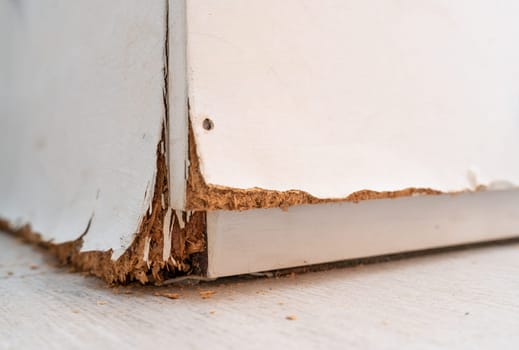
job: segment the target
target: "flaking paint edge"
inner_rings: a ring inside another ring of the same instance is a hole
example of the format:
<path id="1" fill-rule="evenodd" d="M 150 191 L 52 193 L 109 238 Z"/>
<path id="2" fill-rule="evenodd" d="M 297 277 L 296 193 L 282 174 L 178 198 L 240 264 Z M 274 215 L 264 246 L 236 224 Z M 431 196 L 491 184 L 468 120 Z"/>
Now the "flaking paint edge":
<path id="1" fill-rule="evenodd" d="M 348 202 L 358 202 L 366 200 L 389 199 L 412 196 L 431 195 L 455 195 L 468 192 L 475 192 L 491 190 L 510 190 L 518 187 L 508 181 L 495 181 L 485 185 L 476 183 L 466 188 L 456 191 L 445 191 L 424 187 L 419 188 L 411 187 L 398 190 L 386 191 L 376 191 L 365 189 L 353 192 L 344 197 L 332 198 L 321 198 L 314 196 L 307 192 L 297 189 L 282 191 L 261 188 L 257 187 L 244 189 L 207 183 L 202 173 L 202 161 L 197 151 L 196 138 L 190 118 L 188 140 L 189 162 L 186 199 L 186 210 L 206 211 L 223 210 L 242 210 L 274 208 L 278 207 L 285 210 L 292 206 L 312 204 L 318 204 Z"/>

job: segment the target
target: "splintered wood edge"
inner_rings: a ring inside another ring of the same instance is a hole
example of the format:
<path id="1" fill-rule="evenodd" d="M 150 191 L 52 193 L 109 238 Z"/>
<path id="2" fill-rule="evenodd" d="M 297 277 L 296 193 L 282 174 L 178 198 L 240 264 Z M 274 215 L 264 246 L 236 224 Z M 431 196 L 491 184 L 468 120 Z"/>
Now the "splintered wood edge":
<path id="1" fill-rule="evenodd" d="M 57 256 L 61 262 L 72 266 L 78 270 L 100 277 L 109 283 L 126 283 L 134 281 L 159 284 L 164 280 L 173 277 L 188 275 L 206 275 L 207 267 L 206 226 L 206 213 L 202 211 L 192 211 L 172 210 L 170 200 L 169 170 L 166 157 L 169 152 L 168 136 L 169 128 L 169 50 L 170 32 L 169 28 L 170 4 L 166 0 L 165 5 L 164 32 L 164 88 L 163 92 L 164 116 L 156 151 L 157 156 L 154 186 L 146 190 L 145 201 L 151 205 L 141 217 L 139 227 L 130 246 L 116 260 L 112 259 L 112 250 L 102 251 L 81 251 L 84 236 L 88 234 L 89 223 L 84 233 L 76 240 L 58 244 L 45 240 L 41 234 L 32 230 L 29 222 L 21 227 L 16 227 L 0 217 L 0 229 L 17 235 L 26 241 L 46 248 Z"/>
<path id="2" fill-rule="evenodd" d="M 143 284 L 152 283 L 159 284 L 166 279 L 186 275 L 196 275 L 205 276 L 207 269 L 206 231 L 206 214 L 202 211 L 183 211 L 170 209 L 169 198 L 168 173 L 165 148 L 165 124 L 162 129 L 161 139 L 157 147 L 157 160 L 154 191 L 150 207 L 142 216 L 138 231 L 135 235 L 132 243 L 122 255 L 116 260 L 112 260 L 112 250 L 104 251 L 81 251 L 83 237 L 88 234 L 88 227 L 82 235 L 76 240 L 59 244 L 44 240 L 41 234 L 32 230 L 29 224 L 17 228 L 5 220 L 0 219 L 0 229 L 14 234 L 26 241 L 46 248 L 56 256 L 61 263 L 70 265 L 79 271 L 88 273 L 99 277 L 109 283 L 128 283 L 136 280 Z"/>
<path id="3" fill-rule="evenodd" d="M 211 184 L 206 182 L 201 172 L 195 137 L 193 131 L 191 121 L 189 121 L 188 149 L 189 165 L 186 193 L 186 209 L 202 211 L 225 210 L 244 210 L 266 208 L 278 208 L 286 209 L 291 206 L 309 204 L 316 204 L 346 202 L 357 202 L 365 200 L 397 198 L 410 196 L 423 195 L 457 194 L 469 191 L 445 192 L 429 188 L 407 188 L 395 191 L 384 191 L 360 190 L 342 198 L 318 198 L 304 191 L 298 190 L 278 191 L 259 188 L 242 189 Z M 487 189 L 483 186 L 479 186 L 476 191 Z"/>

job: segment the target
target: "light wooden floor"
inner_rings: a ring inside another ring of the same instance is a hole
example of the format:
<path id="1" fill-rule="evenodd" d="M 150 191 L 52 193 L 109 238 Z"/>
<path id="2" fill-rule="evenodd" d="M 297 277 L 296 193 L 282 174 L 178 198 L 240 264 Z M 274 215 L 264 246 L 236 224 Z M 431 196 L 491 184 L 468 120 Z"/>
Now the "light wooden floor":
<path id="1" fill-rule="evenodd" d="M 9 349 L 87 348 L 110 349 L 258 348 L 264 349 L 343 348 L 382 349 L 420 348 L 424 349 L 443 348 L 473 349 L 478 348 L 519 349 L 519 243 L 415 258 L 388 263 L 302 274 L 293 277 L 246 279 L 230 279 L 188 287 L 141 287 L 109 288 L 97 279 L 70 273 L 65 269 L 55 267 L 38 252 L 6 235 L 0 233 L 0 349 Z M 153 294 L 173 292 L 182 294 L 180 299 L 173 300 Z M 203 299 L 200 292 L 215 291 L 211 298 Z M 287 320 L 291 314 L 296 320 Z"/>

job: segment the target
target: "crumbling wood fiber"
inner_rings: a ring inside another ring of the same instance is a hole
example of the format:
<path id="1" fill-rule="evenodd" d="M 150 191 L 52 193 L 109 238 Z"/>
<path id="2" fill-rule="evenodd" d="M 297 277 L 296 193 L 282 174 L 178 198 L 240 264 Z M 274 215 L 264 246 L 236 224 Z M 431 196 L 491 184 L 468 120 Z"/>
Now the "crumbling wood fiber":
<path id="1" fill-rule="evenodd" d="M 83 241 L 83 237 L 88 234 L 88 228 L 81 237 L 73 241 L 60 244 L 45 241 L 39 233 L 32 231 L 29 224 L 16 229 L 5 220 L 0 220 L 0 229 L 16 234 L 26 241 L 44 247 L 57 256 L 60 262 L 71 266 L 77 270 L 97 276 L 109 283 L 128 283 L 134 281 L 159 284 L 165 279 L 177 276 L 192 274 L 204 275 L 207 267 L 205 231 L 206 233 L 206 219 L 205 212 L 198 211 L 190 212 L 172 211 L 171 242 L 164 242 L 163 224 L 169 201 L 168 173 L 166 163 L 166 155 L 164 151 L 165 131 L 163 127 L 161 140 L 157 147 L 156 179 L 151 206 L 151 210 L 147 210 L 142 218 L 139 228 L 131 245 L 117 260 L 112 260 L 112 250 L 104 251 L 80 251 Z M 171 256 L 163 258 L 163 250 L 164 244 L 171 244 Z M 178 215 L 182 215 L 184 225 L 180 226 Z M 144 251 L 149 246 L 149 252 Z"/>
<path id="2" fill-rule="evenodd" d="M 365 200 L 394 198 L 418 195 L 438 195 L 444 192 L 428 188 L 408 188 L 396 191 L 383 191 L 361 190 L 353 193 L 343 198 L 317 198 L 304 191 L 298 190 L 278 191 L 259 188 L 240 189 L 211 184 L 207 184 L 200 170 L 200 163 L 196 147 L 196 142 L 191 124 L 189 124 L 188 144 L 189 166 L 186 196 L 186 209 L 191 210 L 211 211 L 216 210 L 242 210 L 279 207 L 285 210 L 292 205 L 317 204 L 339 202 L 357 202 Z"/>

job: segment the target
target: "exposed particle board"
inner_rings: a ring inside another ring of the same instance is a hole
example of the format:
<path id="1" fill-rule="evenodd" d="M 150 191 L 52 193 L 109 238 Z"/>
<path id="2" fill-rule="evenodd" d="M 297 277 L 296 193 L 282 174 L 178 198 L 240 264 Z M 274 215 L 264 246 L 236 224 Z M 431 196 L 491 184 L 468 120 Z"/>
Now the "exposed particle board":
<path id="1" fill-rule="evenodd" d="M 201 161 L 198 154 L 191 126 L 189 128 L 189 159 L 190 163 L 186 191 L 186 208 L 193 210 L 204 210 L 208 211 L 221 210 L 241 210 L 275 208 L 281 208 L 285 210 L 291 206 L 310 204 L 321 204 L 343 202 L 357 202 L 365 200 L 384 199 L 425 195 L 439 195 L 443 192 L 428 188 L 407 188 L 395 191 L 382 191 L 362 190 L 354 192 L 343 198 L 317 198 L 304 191 L 298 190 L 277 191 L 260 188 L 254 188 L 244 189 L 208 184 L 201 173 Z M 483 186 L 477 190 L 487 189 Z"/>
<path id="2" fill-rule="evenodd" d="M 8 101 L 1 108 L 6 117 L 0 120 L 0 191 L 6 195 L 0 198 L 0 224 L 33 241 L 43 242 L 63 260 L 112 282 L 160 282 L 180 273 L 217 276 L 510 237 L 519 234 L 516 211 L 519 163 L 515 162 L 518 139 L 519 48 L 510 44 L 519 34 L 519 5 L 509 0 L 496 7 L 490 0 L 397 2 L 385 0 L 308 2 L 304 1 L 166 0 L 152 4 L 55 1 L 49 5 L 20 2 L 3 3 L 0 18 L 14 34 L 0 37 L 9 54 L 0 59 L 1 91 Z M 433 221 L 445 223 L 431 230 Z"/>
<path id="3" fill-rule="evenodd" d="M 59 243 L 49 240 L 47 235 L 34 230 L 29 223 L 18 227 L 6 220 L 0 219 L 0 229 L 15 234 L 27 242 L 44 247 L 57 256 L 61 263 L 68 264 L 80 271 L 84 271 L 101 278 L 110 283 L 128 283 L 136 280 L 143 284 L 150 283 L 158 284 L 166 279 L 179 274 L 205 274 L 207 267 L 205 235 L 206 227 L 205 212 L 190 212 L 174 211 L 169 207 L 168 194 L 168 176 L 166 164 L 166 155 L 160 152 L 161 141 L 157 147 L 156 176 L 153 184 L 150 207 L 144 210 L 142 217 L 139 221 L 139 227 L 130 245 L 125 249 L 123 254 L 114 256 L 112 249 L 84 251 L 85 236 L 88 236 L 93 218 L 91 218 L 84 232 L 77 238 L 71 235 L 68 241 Z M 183 226 L 180 226 L 178 217 L 184 217 Z M 162 205 L 162 198 L 165 198 L 165 206 Z M 164 130 L 161 137 L 165 138 Z"/>
<path id="4" fill-rule="evenodd" d="M 1 81 L 0 88 L 7 101 L 2 107 L 2 118 L 0 122 L 0 193 L 0 225 L 32 242 L 37 242 L 55 253 L 61 261 L 100 277 L 110 283 L 125 283 L 133 280 L 156 283 L 177 273 L 202 273 L 205 269 L 205 212 L 188 213 L 170 208 L 168 159 L 169 155 L 169 58 L 169 10 L 176 11 L 177 2 L 170 8 L 168 0 L 139 5 L 135 2 L 115 2 L 108 4 L 97 1 L 72 3 L 61 1 L 50 3 L 11 2 L 2 5 L 1 18 L 13 35 L 0 37 L 7 53 L 0 71 L 9 78 Z M 172 73 L 177 77 L 176 62 Z"/>

